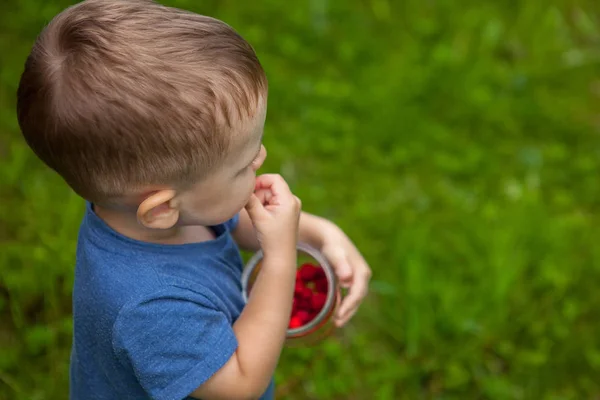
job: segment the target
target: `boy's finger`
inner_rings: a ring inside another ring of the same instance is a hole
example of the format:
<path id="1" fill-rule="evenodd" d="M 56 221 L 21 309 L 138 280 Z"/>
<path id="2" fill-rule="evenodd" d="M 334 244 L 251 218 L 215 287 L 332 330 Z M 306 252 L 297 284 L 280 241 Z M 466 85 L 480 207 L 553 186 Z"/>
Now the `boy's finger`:
<path id="1" fill-rule="evenodd" d="M 362 300 L 366 295 L 368 291 L 368 276 L 365 274 L 361 274 L 361 276 L 355 276 L 353 285 L 350 289 L 346 298 L 343 300 L 338 312 L 338 319 L 342 320 L 346 318 L 349 313 L 354 309 L 358 307 Z"/>
<path id="2" fill-rule="evenodd" d="M 349 291 L 348 295 L 343 300 L 336 315 L 335 322 L 338 327 L 342 326 L 348 322 L 358 310 L 359 306 L 368 293 L 368 287 L 372 274 L 371 270 L 362 256 L 358 252 L 352 257 L 352 261 L 354 268 L 353 275 L 353 284 Z"/>
<path id="3" fill-rule="evenodd" d="M 259 189 L 254 192 L 254 194 L 258 199 L 262 205 L 266 205 L 269 204 L 272 197 L 272 194 L 270 190 L 266 189 Z"/>
<path id="4" fill-rule="evenodd" d="M 323 253 L 330 262 L 340 283 L 344 288 L 348 287 L 352 280 L 352 269 L 347 258 L 346 254 L 343 249 L 339 248 L 333 249 L 325 249 Z"/>
<path id="5" fill-rule="evenodd" d="M 334 321 L 336 326 L 339 328 L 345 325 L 354 315 L 357 312 L 358 308 L 354 308 L 348 312 L 344 318 L 342 318 L 336 317 L 335 321 Z"/>
<path id="6" fill-rule="evenodd" d="M 249 199 L 245 207 L 251 219 L 252 220 L 253 220 L 260 216 L 264 209 L 262 202 L 259 199 L 255 194 L 252 194 Z"/>
<path id="7" fill-rule="evenodd" d="M 266 175 L 261 175 L 256 178 L 255 191 L 266 189 L 270 190 L 273 196 L 293 196 L 288 185 L 281 175 L 277 174 L 264 174 Z"/>

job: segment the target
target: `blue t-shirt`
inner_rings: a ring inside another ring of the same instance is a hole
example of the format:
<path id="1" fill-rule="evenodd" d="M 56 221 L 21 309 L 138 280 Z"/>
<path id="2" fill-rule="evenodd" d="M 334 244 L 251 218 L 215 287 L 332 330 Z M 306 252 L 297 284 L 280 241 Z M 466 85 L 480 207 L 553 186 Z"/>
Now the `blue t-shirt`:
<path id="1" fill-rule="evenodd" d="M 127 400 L 131 399 L 182 400 L 208 379 L 226 363 L 238 348 L 232 326 L 245 306 L 241 291 L 242 261 L 239 250 L 230 233 L 237 223 L 238 217 L 213 228 L 217 238 L 211 241 L 179 245 L 163 245 L 141 242 L 125 237 L 112 229 L 94 213 L 92 206 L 88 203 L 86 213 L 79 232 L 73 299 L 74 337 L 71 358 L 71 375 L 70 398 L 74 400 Z M 273 399 L 273 382 L 262 398 Z"/>

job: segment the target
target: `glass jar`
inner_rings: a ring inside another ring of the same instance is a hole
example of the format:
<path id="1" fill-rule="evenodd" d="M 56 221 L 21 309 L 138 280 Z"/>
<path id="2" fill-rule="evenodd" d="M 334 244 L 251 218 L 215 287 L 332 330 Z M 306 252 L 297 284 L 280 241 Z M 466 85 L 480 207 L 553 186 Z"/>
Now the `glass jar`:
<path id="1" fill-rule="evenodd" d="M 321 268 L 327 283 L 326 297 L 323 306 L 317 314 L 309 321 L 298 327 L 288 328 L 286 335 L 286 345 L 290 346 L 315 344 L 330 335 L 335 329 L 333 318 L 341 300 L 341 293 L 338 281 L 331 266 L 324 256 L 317 250 L 306 244 L 302 243 L 298 243 L 297 248 L 297 268 L 307 264 L 313 265 Z M 242 287 L 244 299 L 247 302 L 254 282 L 260 271 L 263 255 L 262 251 L 258 251 L 249 260 L 244 269 L 242 276 Z"/>

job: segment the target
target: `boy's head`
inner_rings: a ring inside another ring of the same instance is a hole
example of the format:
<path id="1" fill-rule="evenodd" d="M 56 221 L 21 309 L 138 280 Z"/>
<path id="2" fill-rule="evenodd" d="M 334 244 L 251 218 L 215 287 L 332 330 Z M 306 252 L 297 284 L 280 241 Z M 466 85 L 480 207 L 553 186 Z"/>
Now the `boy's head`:
<path id="1" fill-rule="evenodd" d="M 243 207 L 254 187 L 255 172 L 265 158 L 261 140 L 266 111 L 267 83 L 264 72 L 251 46 L 230 27 L 215 19 L 160 5 L 147 0 L 89 0 L 71 7 L 55 17 L 39 36 L 27 60 L 18 91 L 18 119 L 25 139 L 40 159 L 62 176 L 72 189 L 87 200 L 108 208 L 137 211 L 138 218 L 149 227 L 163 228 L 172 223 L 209 225 L 221 222 L 232 216 Z"/>

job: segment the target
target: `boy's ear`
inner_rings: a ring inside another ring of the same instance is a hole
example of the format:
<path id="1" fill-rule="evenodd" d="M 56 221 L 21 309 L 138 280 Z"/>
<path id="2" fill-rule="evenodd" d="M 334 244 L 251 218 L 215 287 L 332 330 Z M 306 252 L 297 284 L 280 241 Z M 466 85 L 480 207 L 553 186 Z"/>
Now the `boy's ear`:
<path id="1" fill-rule="evenodd" d="M 174 190 L 160 190 L 148 196 L 139 206 L 137 210 L 137 218 L 139 222 L 147 228 L 156 229 L 168 229 L 173 227 L 177 222 L 179 218 L 179 210 L 173 200 L 176 194 Z"/>

